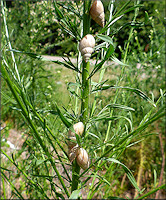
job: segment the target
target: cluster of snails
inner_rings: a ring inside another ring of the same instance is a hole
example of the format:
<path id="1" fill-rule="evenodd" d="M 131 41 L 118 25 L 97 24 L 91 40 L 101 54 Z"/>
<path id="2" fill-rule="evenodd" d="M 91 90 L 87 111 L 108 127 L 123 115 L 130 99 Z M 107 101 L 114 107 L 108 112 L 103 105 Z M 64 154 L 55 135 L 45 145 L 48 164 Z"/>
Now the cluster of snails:
<path id="1" fill-rule="evenodd" d="M 84 126 L 82 122 L 79 122 L 73 125 L 73 127 L 74 131 L 69 130 L 68 135 L 68 147 L 69 151 L 68 153 L 69 159 L 72 163 L 76 158 L 76 160 L 79 166 L 83 169 L 87 169 L 89 166 L 89 159 L 88 154 L 85 149 L 79 147 L 79 146 L 77 143 L 75 133 L 81 137 L 84 131 Z M 79 49 L 83 58 L 84 62 L 88 62 L 90 58 L 93 51 L 93 49 L 95 46 L 95 40 L 93 36 L 89 34 L 86 34 L 81 40 L 79 44 Z M 92 19 L 102 27 L 104 27 L 105 16 L 104 12 L 104 8 L 102 2 L 99 0 L 94 0 L 90 9 L 90 11 L 89 13 Z"/>
<path id="2" fill-rule="evenodd" d="M 95 40 L 93 36 L 89 34 L 86 34 L 81 40 L 79 44 L 79 49 L 83 58 L 84 61 L 87 62 L 88 62 L 90 58 L 93 51 L 93 49 L 95 45 Z M 104 8 L 102 2 L 99 0 L 94 0 L 92 5 L 90 9 L 90 15 L 92 19 L 102 27 L 104 27 L 105 16 L 104 12 Z"/>
<path id="3" fill-rule="evenodd" d="M 75 133 L 71 131 L 72 130 L 69 130 L 68 135 L 68 146 L 69 152 L 68 154 L 69 158 L 69 159 L 72 163 L 76 158 L 77 163 L 81 168 L 85 170 L 86 169 L 89 167 L 89 159 L 88 154 L 85 149 L 79 147 L 77 143 L 76 142 L 75 132 L 77 134 L 81 137 L 84 131 L 84 126 L 82 122 L 79 122 L 77 123 L 73 125 L 73 130 L 74 128 Z"/>

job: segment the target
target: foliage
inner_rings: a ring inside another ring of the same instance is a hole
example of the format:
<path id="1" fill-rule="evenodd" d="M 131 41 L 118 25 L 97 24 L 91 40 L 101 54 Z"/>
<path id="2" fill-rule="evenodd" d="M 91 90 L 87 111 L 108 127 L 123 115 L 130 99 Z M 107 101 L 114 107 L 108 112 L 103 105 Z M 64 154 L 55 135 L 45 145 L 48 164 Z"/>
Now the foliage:
<path id="1" fill-rule="evenodd" d="M 125 191 L 132 190 L 132 198 L 154 197 L 155 193 L 166 186 L 158 184 L 161 165 L 160 149 L 160 143 L 155 141 L 159 134 L 162 135 L 163 129 L 165 110 L 164 100 L 165 96 L 164 85 L 164 64 L 158 60 L 163 58 L 163 17 L 157 16 L 160 22 L 159 29 L 156 25 L 156 21 L 146 9 L 147 2 L 135 1 L 125 1 L 117 2 L 111 1 L 109 6 L 105 0 L 106 20 L 106 26 L 102 28 L 92 22 L 89 28 L 90 20 L 88 13 L 90 6 L 90 1 L 66 1 L 65 3 L 54 1 L 31 2 L 27 1 L 17 1 L 13 8 L 7 9 L 1 0 L 3 21 L 2 28 L 2 65 L 3 89 L 2 102 L 3 108 L 2 117 L 4 121 L 8 119 L 12 108 L 13 117 L 24 124 L 23 128 L 25 141 L 21 149 L 11 154 L 4 142 L 2 150 L 4 162 L 2 166 L 3 196 L 6 197 L 5 181 L 9 183 L 12 191 L 10 198 L 58 198 L 89 198 L 127 198 Z M 76 135 L 78 146 L 85 148 L 89 155 L 91 163 L 88 169 L 81 171 L 76 162 L 70 163 L 67 151 L 67 132 L 72 129 L 72 125 L 82 120 L 86 128 L 82 138 Z M 95 52 L 92 56 L 97 60 L 94 66 L 81 60 L 81 55 L 77 48 L 80 39 L 87 33 L 95 34 L 96 43 Z M 69 57 L 54 61 L 49 60 L 38 54 L 49 51 L 50 45 L 61 46 L 60 53 L 64 52 L 72 55 L 76 53 L 77 59 L 76 65 Z M 67 73 L 72 72 L 76 78 L 68 83 L 66 94 L 62 94 L 62 88 L 55 81 L 64 81 L 63 73 L 57 73 L 59 69 L 54 71 L 52 66 L 48 68 L 53 63 L 59 64 L 65 68 Z M 142 37 L 146 32 L 149 36 L 148 42 L 150 49 L 144 52 Z M 123 45 L 119 43 L 119 36 L 124 31 Z M 148 172 L 148 177 L 139 181 L 140 175 Z M 144 5 L 145 17 L 139 12 Z M 117 56 L 119 44 L 121 55 Z M 107 61 L 115 61 L 114 65 L 107 63 Z M 109 69 L 115 78 L 110 78 Z M 151 155 L 151 150 L 155 151 L 155 156 Z M 119 27 L 125 22 L 128 26 Z M 147 30 L 146 22 L 151 29 Z M 145 165 L 148 166 L 148 170 L 144 169 Z M 67 49 L 67 43 L 71 44 Z M 104 78 L 108 75 L 108 80 Z"/>

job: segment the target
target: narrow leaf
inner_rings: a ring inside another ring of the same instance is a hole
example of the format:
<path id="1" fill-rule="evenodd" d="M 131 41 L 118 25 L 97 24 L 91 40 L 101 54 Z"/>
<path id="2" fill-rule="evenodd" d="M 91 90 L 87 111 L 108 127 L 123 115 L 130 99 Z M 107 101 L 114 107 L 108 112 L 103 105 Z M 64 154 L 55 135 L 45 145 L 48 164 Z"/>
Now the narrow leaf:
<path id="1" fill-rule="evenodd" d="M 71 123 L 67 120 L 61 112 L 59 108 L 56 103 L 55 104 L 57 111 L 58 114 L 64 124 L 67 128 L 71 127 Z"/>
<path id="2" fill-rule="evenodd" d="M 103 60 L 95 66 L 88 78 L 89 79 L 99 70 L 101 69 L 106 60 L 108 60 L 113 52 L 114 52 L 114 48 L 113 45 L 110 45 L 105 56 Z"/>
<path id="3" fill-rule="evenodd" d="M 55 10 L 56 15 L 58 20 L 65 18 L 64 17 L 64 16 L 57 6 L 56 1 L 57 0 L 53 0 L 53 2 Z"/>
<path id="4" fill-rule="evenodd" d="M 110 44 L 114 47 L 114 45 L 111 37 L 107 36 L 108 35 L 104 35 L 98 34 L 97 37 L 102 40 Z"/>
<path id="5" fill-rule="evenodd" d="M 150 103 L 155 107 L 156 107 L 156 106 L 152 100 L 145 94 L 140 90 L 138 89 L 128 87 L 114 86 L 105 85 L 101 87 L 97 87 L 99 88 L 93 90 L 92 92 L 96 91 L 100 91 L 110 89 L 125 89 L 125 90 L 133 92 L 142 98 Z"/>
<path id="6" fill-rule="evenodd" d="M 13 51 L 17 53 L 20 53 L 25 54 L 31 57 L 32 58 L 44 61 L 50 61 L 54 63 L 56 63 L 60 65 L 62 65 L 67 68 L 70 69 L 71 69 L 80 73 L 82 72 L 80 71 L 79 70 L 79 69 L 72 64 L 70 60 L 68 61 L 64 59 L 66 58 L 62 58 L 67 62 L 64 62 L 56 60 L 57 61 L 52 60 L 40 55 L 38 55 L 34 53 L 29 52 L 25 52 L 13 49 L 9 49 L 6 51 Z"/>
<path id="7" fill-rule="evenodd" d="M 78 190 L 74 190 L 69 198 L 70 199 L 78 199 L 80 195 L 80 189 Z"/>
<path id="8" fill-rule="evenodd" d="M 113 55 L 111 55 L 111 60 L 118 64 L 122 66 L 129 66 L 129 65 L 124 63 L 117 58 Z"/>
<path id="9" fill-rule="evenodd" d="M 159 190 L 164 189 L 166 189 L 166 184 L 162 184 L 164 185 L 158 187 L 153 190 L 138 198 L 136 199 L 145 199 L 145 197 L 147 197 L 156 192 Z"/>
<path id="10" fill-rule="evenodd" d="M 113 162 L 119 164 L 123 167 L 124 170 L 127 175 L 127 177 L 128 177 L 130 181 L 136 189 L 140 192 L 141 192 L 138 186 L 134 177 L 132 173 L 124 164 L 117 160 L 113 158 L 106 158 L 107 161 Z"/>

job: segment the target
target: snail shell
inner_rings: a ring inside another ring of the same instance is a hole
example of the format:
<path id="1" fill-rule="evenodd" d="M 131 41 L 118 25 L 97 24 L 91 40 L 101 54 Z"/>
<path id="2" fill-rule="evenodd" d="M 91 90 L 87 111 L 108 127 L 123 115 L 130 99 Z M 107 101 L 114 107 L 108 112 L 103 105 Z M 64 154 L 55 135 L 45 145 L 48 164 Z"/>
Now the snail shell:
<path id="1" fill-rule="evenodd" d="M 77 145 L 76 142 L 73 141 L 76 141 L 75 133 L 70 130 L 69 129 L 68 136 L 68 145 L 69 151 L 75 146 Z M 79 122 L 73 125 L 74 130 L 77 134 L 81 136 L 83 134 L 84 130 L 84 124 L 81 122 Z"/>
<path id="2" fill-rule="evenodd" d="M 78 143 L 77 145 L 73 147 L 73 148 L 69 150 L 69 154 L 68 154 L 70 162 L 73 162 L 78 154 L 78 150 L 79 148 Z"/>
<path id="3" fill-rule="evenodd" d="M 86 169 L 89 167 L 89 159 L 88 154 L 85 149 L 81 148 L 79 150 L 78 148 L 77 156 L 76 161 L 77 159 L 77 163 L 81 168 L 85 170 Z"/>
<path id="4" fill-rule="evenodd" d="M 89 34 L 88 34 L 82 38 L 79 44 L 79 49 L 81 53 L 81 55 L 82 55 L 85 62 L 89 62 L 88 61 L 90 58 L 93 51 L 93 49 L 95 45 L 95 40 L 93 36 Z"/>
<path id="5" fill-rule="evenodd" d="M 84 130 L 84 124 L 81 122 L 79 122 L 75 124 L 74 123 L 73 127 L 76 133 L 81 136 L 83 134 Z"/>
<path id="6" fill-rule="evenodd" d="M 104 27 L 105 19 L 104 8 L 102 2 L 99 0 L 95 0 L 92 5 L 90 10 L 90 14 L 93 20 L 97 23 L 102 27 Z"/>

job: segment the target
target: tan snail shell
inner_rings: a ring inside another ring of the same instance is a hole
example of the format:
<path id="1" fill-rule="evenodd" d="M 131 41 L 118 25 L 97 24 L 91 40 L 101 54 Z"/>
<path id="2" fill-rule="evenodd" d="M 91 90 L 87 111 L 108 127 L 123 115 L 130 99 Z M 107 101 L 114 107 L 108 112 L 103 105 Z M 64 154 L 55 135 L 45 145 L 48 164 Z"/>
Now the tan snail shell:
<path id="1" fill-rule="evenodd" d="M 83 169 L 85 170 L 86 169 L 89 167 L 89 159 L 88 154 L 85 149 L 81 148 L 79 150 L 78 148 L 77 156 L 76 160 L 78 165 Z"/>
<path id="2" fill-rule="evenodd" d="M 69 159 L 72 163 L 74 159 L 75 159 L 77 155 L 78 143 L 77 145 L 76 140 L 75 133 L 70 130 L 69 129 L 68 136 L 68 145 L 69 153 L 68 151 Z M 84 124 L 81 122 L 79 122 L 73 125 L 74 130 L 77 134 L 81 136 L 83 134 L 84 130 Z"/>
<path id="3" fill-rule="evenodd" d="M 102 2 L 99 0 L 94 0 L 94 1 L 90 9 L 90 14 L 93 20 L 97 23 L 102 27 L 104 27 L 105 19 L 104 8 Z"/>
<path id="4" fill-rule="evenodd" d="M 69 138 L 68 144 L 68 148 L 70 149 L 72 148 L 77 144 L 73 141 L 76 141 L 75 133 L 70 130 L 69 129 L 68 136 L 68 140 Z M 81 136 L 83 134 L 84 130 L 84 124 L 81 122 L 79 122 L 73 125 L 74 130 L 77 134 Z"/>
<path id="5" fill-rule="evenodd" d="M 78 150 L 79 148 L 78 143 L 77 145 L 70 149 L 69 148 L 69 153 L 68 154 L 70 162 L 73 162 L 78 154 Z"/>
<path id="6" fill-rule="evenodd" d="M 81 55 L 82 55 L 85 62 L 89 62 L 88 61 L 90 58 L 93 51 L 93 49 L 95 45 L 95 40 L 93 36 L 89 34 L 88 34 L 82 38 L 79 44 L 79 49 L 81 53 Z"/>

